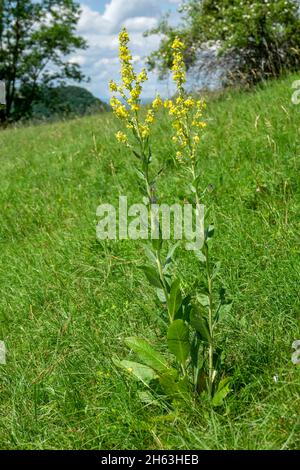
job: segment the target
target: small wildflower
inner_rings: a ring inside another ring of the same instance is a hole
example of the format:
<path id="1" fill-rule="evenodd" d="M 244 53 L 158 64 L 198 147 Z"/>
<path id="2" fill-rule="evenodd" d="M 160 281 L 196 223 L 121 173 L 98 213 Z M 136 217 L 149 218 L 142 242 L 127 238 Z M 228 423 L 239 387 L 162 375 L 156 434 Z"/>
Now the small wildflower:
<path id="1" fill-rule="evenodd" d="M 164 107 L 167 109 L 169 109 L 173 106 L 173 102 L 170 100 L 166 100 L 164 103 Z"/>
<path id="2" fill-rule="evenodd" d="M 143 139 L 148 138 L 150 134 L 150 130 L 148 126 L 146 125 L 140 125 L 139 128 L 140 134 Z"/>
<path id="3" fill-rule="evenodd" d="M 181 41 L 177 36 L 174 41 L 171 47 L 172 47 L 173 50 L 177 49 L 182 50 L 184 49 L 184 45 L 182 41 L 181 43 Z"/>
<path id="4" fill-rule="evenodd" d="M 137 80 L 136 78 L 137 83 L 142 83 L 147 81 L 148 80 L 148 76 L 146 71 L 144 68 L 141 73 L 137 76 Z"/>
<path id="5" fill-rule="evenodd" d="M 128 143 L 128 139 L 126 135 L 126 134 L 122 133 L 124 132 L 118 131 L 115 135 L 118 142 L 126 144 Z"/>
<path id="6" fill-rule="evenodd" d="M 145 121 L 147 124 L 151 124 L 153 123 L 155 118 L 153 110 L 150 109 L 147 114 L 147 116 L 145 120 Z"/>
<path id="7" fill-rule="evenodd" d="M 111 92 L 117 92 L 118 90 L 117 84 L 112 80 L 111 80 L 109 84 L 109 88 Z"/>
<path id="8" fill-rule="evenodd" d="M 158 95 L 157 95 L 152 104 L 152 108 L 155 109 L 157 109 L 163 105 L 163 102 L 160 96 Z"/>

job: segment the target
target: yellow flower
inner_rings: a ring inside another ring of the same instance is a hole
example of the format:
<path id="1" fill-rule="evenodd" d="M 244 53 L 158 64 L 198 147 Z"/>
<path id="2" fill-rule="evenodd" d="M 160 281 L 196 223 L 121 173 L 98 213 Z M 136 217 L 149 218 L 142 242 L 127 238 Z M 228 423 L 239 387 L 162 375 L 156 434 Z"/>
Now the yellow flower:
<path id="1" fill-rule="evenodd" d="M 115 108 L 121 105 L 121 103 L 114 95 L 110 100 L 110 105 L 113 107 L 111 108 Z"/>
<path id="2" fill-rule="evenodd" d="M 139 99 L 141 92 L 142 91 L 140 86 L 138 86 L 136 87 L 130 91 L 130 94 L 133 100 L 135 100 Z"/>
<path id="3" fill-rule="evenodd" d="M 198 135 L 194 135 L 193 140 L 195 144 L 199 144 L 200 141 L 200 137 Z"/>
<path id="4" fill-rule="evenodd" d="M 119 36 L 119 40 L 121 44 L 127 44 L 129 41 L 129 36 L 127 31 L 126 28 L 122 28 L 124 29 L 122 30 Z"/>
<path id="5" fill-rule="evenodd" d="M 117 141 L 118 139 L 118 142 L 126 144 L 128 143 L 128 139 L 126 135 L 123 132 L 119 131 L 115 134 Z"/>
<path id="6" fill-rule="evenodd" d="M 146 139 L 150 134 L 150 130 L 148 126 L 146 125 L 140 125 L 139 128 L 140 134 L 143 139 Z"/>
<path id="7" fill-rule="evenodd" d="M 184 48 L 184 44 L 177 36 L 173 42 L 172 46 L 171 46 L 173 50 L 177 49 L 179 50 L 183 50 Z"/>
<path id="8" fill-rule="evenodd" d="M 109 84 L 109 88 L 111 92 L 117 92 L 118 90 L 117 84 L 112 80 L 111 80 Z"/>
<path id="9" fill-rule="evenodd" d="M 148 78 L 147 73 L 145 69 L 143 69 L 141 73 L 137 76 L 137 80 L 136 78 L 137 83 L 142 83 L 148 80 Z"/>
<path id="10" fill-rule="evenodd" d="M 115 113 L 117 117 L 121 119 L 125 119 L 129 117 L 129 113 L 126 108 L 125 105 L 121 105 L 115 109 Z"/>
<path id="11" fill-rule="evenodd" d="M 188 97 L 185 101 L 184 103 L 187 108 L 192 108 L 195 104 L 194 98 L 193 100 L 191 97 Z"/>
<path id="12" fill-rule="evenodd" d="M 173 106 L 173 102 L 170 100 L 166 100 L 164 103 L 164 107 L 168 109 L 169 109 Z"/>
<path id="13" fill-rule="evenodd" d="M 154 121 L 155 117 L 153 112 L 154 111 L 150 109 L 149 111 L 148 109 L 147 115 L 145 121 L 148 124 L 152 124 Z"/>
<path id="14" fill-rule="evenodd" d="M 153 109 L 156 109 L 162 106 L 163 104 L 163 102 L 160 96 L 158 95 L 157 95 L 152 104 Z"/>

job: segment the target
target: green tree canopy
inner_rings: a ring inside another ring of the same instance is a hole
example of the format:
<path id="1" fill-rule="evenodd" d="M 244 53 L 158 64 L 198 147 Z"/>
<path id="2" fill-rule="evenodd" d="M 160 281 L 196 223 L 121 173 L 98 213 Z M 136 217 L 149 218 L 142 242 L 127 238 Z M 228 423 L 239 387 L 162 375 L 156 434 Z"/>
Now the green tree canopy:
<path id="1" fill-rule="evenodd" d="M 48 85 L 55 80 L 72 79 L 79 81 L 84 78 L 78 65 L 67 61 L 66 56 L 78 49 L 87 47 L 85 41 L 76 34 L 76 26 L 79 18 L 80 10 L 79 4 L 71 0 L 0 0 L 0 80 L 6 81 L 6 110 L 0 114 L 2 120 L 12 119 L 20 113 L 16 106 L 17 102 L 29 110 L 34 99 L 40 83 Z"/>
<path id="2" fill-rule="evenodd" d="M 162 75 L 167 71 L 171 64 L 170 45 L 176 35 L 180 36 L 185 42 L 187 47 L 185 60 L 188 66 L 192 64 L 197 56 L 198 51 L 207 47 L 208 43 L 216 43 L 220 57 L 232 59 L 230 71 L 227 75 L 227 82 L 244 82 L 252 84 L 270 77 L 277 77 L 287 70 L 298 70 L 300 63 L 300 7 L 299 0 L 186 0 L 181 8 L 183 20 L 179 28 L 171 28 L 165 19 L 157 29 L 149 33 L 155 33 L 159 32 L 164 35 L 159 49 L 149 57 L 150 68 L 158 67 Z"/>

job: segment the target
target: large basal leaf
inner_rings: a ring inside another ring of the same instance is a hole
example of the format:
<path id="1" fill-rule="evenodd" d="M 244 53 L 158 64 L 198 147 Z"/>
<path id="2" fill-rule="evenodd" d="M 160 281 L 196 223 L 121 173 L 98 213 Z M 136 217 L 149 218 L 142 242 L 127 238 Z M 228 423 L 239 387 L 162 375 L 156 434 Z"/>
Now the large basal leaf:
<path id="1" fill-rule="evenodd" d="M 189 329 L 186 323 L 183 320 L 179 319 L 172 322 L 169 327 L 167 335 L 167 339 L 169 350 L 174 354 L 176 358 L 179 363 L 184 364 L 188 358 L 190 353 L 189 333 Z"/>
<path id="2" fill-rule="evenodd" d="M 124 360 L 120 361 L 118 360 L 114 360 L 115 365 L 125 370 L 128 374 L 132 375 L 140 381 L 145 385 L 148 386 L 149 382 L 158 378 L 158 377 L 154 370 L 147 366 L 146 365 L 131 361 Z"/>
<path id="3" fill-rule="evenodd" d="M 169 374 L 164 374 L 159 377 L 159 382 L 164 392 L 169 398 L 179 400 L 177 399 L 182 399 L 187 398 L 190 394 L 191 390 L 190 389 L 190 385 L 187 377 L 181 378 L 178 379 L 177 374 L 167 373 Z"/>
<path id="4" fill-rule="evenodd" d="M 152 348 L 148 342 L 143 339 L 135 337 L 130 337 L 125 339 L 126 345 L 136 353 L 140 360 L 148 366 L 149 366 L 156 371 L 160 373 L 164 373 L 170 369 L 164 357 L 158 352 Z"/>

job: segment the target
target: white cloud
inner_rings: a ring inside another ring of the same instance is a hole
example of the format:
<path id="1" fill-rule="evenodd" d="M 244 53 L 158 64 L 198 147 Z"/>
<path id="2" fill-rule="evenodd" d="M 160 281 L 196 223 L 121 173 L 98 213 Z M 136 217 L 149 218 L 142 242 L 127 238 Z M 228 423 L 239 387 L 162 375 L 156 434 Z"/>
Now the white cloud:
<path id="1" fill-rule="evenodd" d="M 103 14 L 83 4 L 80 20 L 78 24 L 78 33 L 86 39 L 89 46 L 87 50 L 78 52 L 71 58 L 71 62 L 76 62 L 81 65 L 84 73 L 92 79 L 86 86 L 91 92 L 103 99 L 108 99 L 109 95 L 107 82 L 111 79 L 118 80 L 119 74 L 118 45 L 118 33 L 123 26 L 127 26 L 130 36 L 130 48 L 132 52 L 135 66 L 138 71 L 145 66 L 145 59 L 152 51 L 158 48 L 160 40 L 159 36 L 143 37 L 143 31 L 156 26 L 161 13 L 161 0 L 111 0 L 106 4 Z M 154 96 L 157 91 L 167 96 L 167 85 L 158 81 L 156 74 L 152 73 L 144 89 L 144 97 L 148 99 Z M 167 0 L 170 2 L 175 0 Z"/>
<path id="2" fill-rule="evenodd" d="M 158 8 L 158 4 L 156 0 L 111 0 L 109 4 L 106 5 L 105 10 L 103 16 L 104 19 L 111 23 L 112 27 L 111 32 L 117 32 L 120 27 L 126 20 L 134 18 L 143 17 L 155 17 L 159 13 Z M 144 13 L 147 12 L 147 15 Z"/>
<path id="3" fill-rule="evenodd" d="M 145 17 L 137 17 L 133 18 L 129 18 L 125 20 L 124 25 L 129 31 L 138 31 L 143 32 L 148 29 L 155 28 L 153 27 L 157 26 L 158 22 L 157 18 Z"/>

